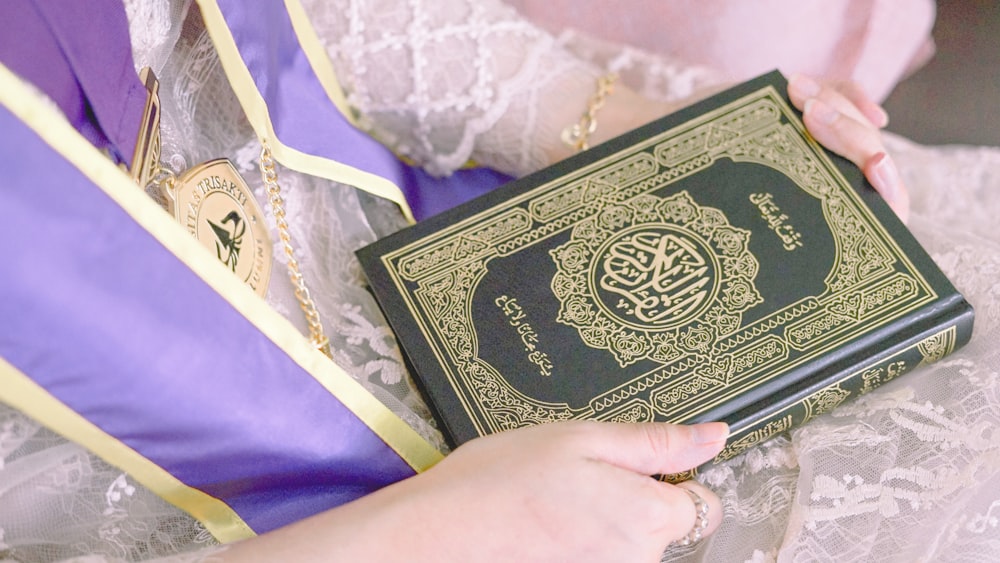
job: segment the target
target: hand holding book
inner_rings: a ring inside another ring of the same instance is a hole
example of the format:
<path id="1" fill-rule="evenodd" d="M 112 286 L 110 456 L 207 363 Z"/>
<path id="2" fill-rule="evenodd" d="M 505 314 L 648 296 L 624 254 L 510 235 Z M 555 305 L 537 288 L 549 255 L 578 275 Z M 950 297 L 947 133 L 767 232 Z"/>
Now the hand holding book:
<path id="1" fill-rule="evenodd" d="M 909 213 L 909 195 L 891 158 L 887 153 L 880 132 L 888 123 L 888 116 L 882 107 L 870 99 L 855 82 L 830 83 L 817 81 L 802 75 L 794 75 L 789 79 L 788 94 L 793 105 L 803 113 L 803 121 L 807 129 L 818 142 L 831 151 L 846 158 L 863 170 L 867 179 L 883 197 L 905 224 Z M 590 145 L 606 141 L 678 109 L 687 104 L 667 103 L 647 98 L 618 83 L 613 94 L 607 98 L 600 112 L 600 125 L 593 133 Z M 549 157 L 553 163 L 570 155 L 570 150 L 561 144 Z M 692 103 L 717 91 L 713 90 L 697 93 L 685 102 Z"/>
<path id="2" fill-rule="evenodd" d="M 823 88 L 809 99 L 775 72 L 723 92 L 379 241 L 357 252 L 368 279 L 446 432 L 455 443 L 523 426 L 572 419 L 686 423 L 721 420 L 732 427 L 731 443 L 715 461 L 723 461 L 914 368 L 937 360 L 969 340 L 973 311 L 850 162 L 823 149 L 806 132 L 786 93 L 792 89 L 802 107 L 841 106 L 843 112 L 814 126 L 815 134 L 829 137 L 879 181 L 887 163 L 878 131 L 879 113 L 868 116 Z M 900 195 L 902 186 L 881 183 Z"/>
<path id="3" fill-rule="evenodd" d="M 873 102 L 853 82 L 834 86 L 821 84 L 807 77 L 797 75 L 790 78 L 788 91 L 793 105 L 803 112 L 803 121 L 807 129 L 818 142 L 830 150 L 846 158 L 863 170 L 868 181 L 883 197 L 903 222 L 907 222 L 909 211 L 909 195 L 892 160 L 888 155 L 881 138 L 880 129 L 889 123 L 887 115 L 881 107 Z"/>
<path id="4" fill-rule="evenodd" d="M 517 561 L 659 561 L 664 547 L 688 534 L 698 522 L 692 499 L 685 491 L 692 491 L 708 505 L 706 536 L 712 533 L 722 521 L 722 504 L 716 495 L 695 481 L 674 485 L 651 479 L 649 474 L 687 471 L 719 453 L 729 432 L 724 424 L 712 423 L 690 426 L 659 424 L 605 424 L 577 421 L 539 426 L 486 436 L 460 447 L 431 470 L 381 490 L 349 504 L 234 547 L 223 555 L 236 561 L 247 555 L 256 560 L 284 559 L 353 561 L 428 560 L 445 561 L 502 560 Z M 396 530 L 391 541 L 385 541 L 385 529 Z M 419 522 L 419 526 L 397 524 Z"/>

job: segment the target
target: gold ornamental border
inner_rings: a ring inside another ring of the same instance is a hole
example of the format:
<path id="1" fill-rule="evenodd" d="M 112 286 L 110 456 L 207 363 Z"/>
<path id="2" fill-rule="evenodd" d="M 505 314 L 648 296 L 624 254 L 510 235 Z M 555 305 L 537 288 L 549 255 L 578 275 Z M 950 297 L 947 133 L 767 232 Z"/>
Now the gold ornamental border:
<path id="1" fill-rule="evenodd" d="M 477 432 L 482 435 L 520 425 L 565 418 L 632 418 L 657 409 L 636 409 L 632 399 L 642 393 L 672 394 L 687 402 L 683 413 L 667 420 L 680 423 L 809 361 L 861 333 L 884 325 L 938 297 L 932 288 L 872 214 L 774 87 L 767 86 L 683 124 L 512 198 L 504 204 L 472 215 L 383 256 L 382 261 Z M 783 174 L 805 192 L 823 201 L 824 217 L 834 237 L 837 252 L 823 294 L 804 298 L 765 317 L 744 325 L 717 344 L 742 371 L 738 380 L 693 374 L 684 358 L 661 366 L 594 397 L 586 408 L 544 403 L 524 396 L 479 357 L 470 306 L 476 279 L 482 279 L 491 258 L 509 255 L 567 230 L 602 211 L 601 201 L 619 204 L 658 190 L 711 166 L 719 158 L 764 165 Z M 813 342 L 789 347 L 786 343 L 763 350 L 751 345 L 763 335 L 789 326 L 798 329 L 802 338 Z M 869 263 L 874 272 L 863 277 L 857 262 L 863 258 L 847 252 L 860 241 L 867 244 L 866 250 L 883 260 Z M 486 408 L 480 400 L 483 374 L 487 374 L 493 404 Z M 434 286 L 443 291 L 444 301 L 431 297 Z M 780 365 L 791 353 L 790 347 L 802 355 Z M 446 315 L 449 334 L 438 328 Z"/>
<path id="2" fill-rule="evenodd" d="M 863 395 L 917 367 L 931 364 L 954 351 L 957 338 L 957 327 L 950 326 L 874 364 L 852 372 L 811 395 L 774 413 L 768 413 L 746 423 L 740 428 L 731 428 L 730 437 L 734 438 L 727 445 L 725 449 L 716 456 L 715 461 L 719 462 L 731 459 L 779 434 L 828 412 L 851 397 L 852 392 L 842 386 L 853 381 L 856 377 L 861 376 L 861 386 L 856 395 Z M 915 364 L 906 362 L 904 358 L 915 350 L 919 352 L 921 360 Z"/>

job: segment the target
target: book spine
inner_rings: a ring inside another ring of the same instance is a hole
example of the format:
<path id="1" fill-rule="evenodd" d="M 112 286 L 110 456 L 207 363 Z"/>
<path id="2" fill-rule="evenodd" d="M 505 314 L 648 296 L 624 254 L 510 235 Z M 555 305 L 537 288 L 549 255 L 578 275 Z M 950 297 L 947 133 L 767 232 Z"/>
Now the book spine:
<path id="1" fill-rule="evenodd" d="M 864 394 L 917 368 L 938 361 L 967 343 L 971 336 L 973 323 L 973 309 L 963 301 L 958 311 L 930 327 L 911 336 L 886 349 L 880 354 L 850 368 L 818 379 L 763 409 L 747 409 L 752 413 L 742 418 L 738 413 L 730 423 L 731 433 L 727 446 L 709 465 L 731 459 L 751 448 L 833 409 L 846 401 Z"/>

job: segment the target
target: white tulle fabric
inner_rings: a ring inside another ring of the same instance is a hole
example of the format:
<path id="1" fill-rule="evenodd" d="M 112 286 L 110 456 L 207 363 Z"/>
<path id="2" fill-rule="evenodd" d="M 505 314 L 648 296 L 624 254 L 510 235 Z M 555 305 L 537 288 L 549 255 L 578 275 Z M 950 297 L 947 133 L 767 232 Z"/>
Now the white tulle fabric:
<path id="1" fill-rule="evenodd" d="M 977 310 L 976 332 L 969 346 L 938 364 L 923 368 L 701 476 L 725 501 L 725 522 L 713 537 L 694 546 L 669 550 L 664 559 L 688 561 L 845 561 L 988 560 L 1000 551 L 1000 408 L 1000 239 L 994 224 L 1000 209 L 1000 148 L 927 148 L 893 136 L 890 145 L 914 197 L 911 229 Z M 569 33 L 552 39 L 494 0 L 317 1 L 305 2 L 353 104 L 375 133 L 436 173 L 448 173 L 471 158 L 519 175 L 544 165 L 545 147 L 558 141 L 558 131 L 577 117 L 599 74 L 614 69 L 636 90 L 664 100 L 680 100 L 714 84 L 716 73 Z M 204 560 L 220 549 L 200 525 L 122 473 L 10 408 L 0 404 L 0 561 Z M 445 448 L 401 360 L 391 332 L 364 286 L 353 250 L 403 226 L 396 208 L 351 188 L 281 169 L 279 173 L 298 257 L 335 351 L 335 361 L 430 441 Z M 137 65 L 152 65 L 162 80 L 164 161 L 177 171 L 210 158 L 229 155 L 264 202 L 256 161 L 260 149 L 226 81 L 197 12 L 185 0 L 127 1 Z M 268 302 L 304 331 L 305 327 L 279 255 Z"/>

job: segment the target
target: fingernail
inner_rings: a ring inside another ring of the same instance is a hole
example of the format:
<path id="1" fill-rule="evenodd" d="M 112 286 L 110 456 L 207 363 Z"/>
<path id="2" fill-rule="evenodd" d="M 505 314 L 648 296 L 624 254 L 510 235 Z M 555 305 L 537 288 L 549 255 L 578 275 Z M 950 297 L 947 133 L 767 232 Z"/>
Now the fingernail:
<path id="1" fill-rule="evenodd" d="M 900 181 L 898 171 L 892 159 L 885 152 L 880 152 L 873 157 L 870 161 L 866 175 L 885 200 L 891 204 L 895 199 Z"/>
<path id="2" fill-rule="evenodd" d="M 696 445 L 701 445 L 715 443 L 723 441 L 727 439 L 729 434 L 729 428 L 726 423 L 718 422 L 694 424 L 690 426 L 692 439 L 692 443 Z"/>
<path id="3" fill-rule="evenodd" d="M 805 102 L 803 114 L 807 115 L 811 115 L 822 123 L 828 125 L 837 120 L 840 115 L 834 108 L 816 98 L 810 98 Z"/>
<path id="4" fill-rule="evenodd" d="M 791 77 L 790 82 L 790 87 L 798 97 L 806 99 L 814 97 L 819 94 L 821 87 L 817 82 L 803 75 L 796 74 Z"/>
<path id="5" fill-rule="evenodd" d="M 888 114 L 885 109 L 878 105 L 875 105 L 874 107 L 876 114 L 876 123 L 873 124 L 879 128 L 883 128 L 887 126 L 889 122 L 889 118 Z"/>

